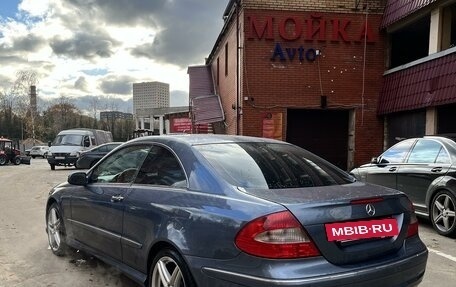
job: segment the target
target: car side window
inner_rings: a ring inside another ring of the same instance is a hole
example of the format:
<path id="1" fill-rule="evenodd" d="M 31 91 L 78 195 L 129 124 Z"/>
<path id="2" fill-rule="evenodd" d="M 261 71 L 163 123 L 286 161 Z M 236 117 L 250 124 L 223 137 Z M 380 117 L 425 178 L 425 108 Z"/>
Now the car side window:
<path id="1" fill-rule="evenodd" d="M 166 148 L 161 146 L 155 145 L 150 150 L 140 169 L 136 178 L 135 183 L 142 184 L 161 185 L 177 187 L 186 187 L 187 185 L 185 174 L 178 160 L 173 153 Z"/>
<path id="2" fill-rule="evenodd" d="M 449 155 L 447 151 L 442 147 L 436 159 L 435 163 L 447 164 L 451 164 L 450 156 Z"/>
<path id="3" fill-rule="evenodd" d="M 398 143 L 387 150 L 381 155 L 380 160 L 383 163 L 403 163 L 409 151 L 415 140 L 411 139 L 412 140 L 405 140 Z"/>
<path id="4" fill-rule="evenodd" d="M 138 145 L 136 146 L 130 146 L 117 151 L 100 163 L 90 176 L 90 182 L 95 183 L 95 182 L 102 183 L 128 183 L 133 182 L 139 168 L 148 154 L 150 146 L 144 145 Z"/>
<path id="5" fill-rule="evenodd" d="M 437 142 L 432 140 L 420 139 L 413 148 L 410 154 L 409 158 L 407 162 L 410 163 L 434 163 L 436 160 L 440 152 L 443 148 L 441 144 Z"/>

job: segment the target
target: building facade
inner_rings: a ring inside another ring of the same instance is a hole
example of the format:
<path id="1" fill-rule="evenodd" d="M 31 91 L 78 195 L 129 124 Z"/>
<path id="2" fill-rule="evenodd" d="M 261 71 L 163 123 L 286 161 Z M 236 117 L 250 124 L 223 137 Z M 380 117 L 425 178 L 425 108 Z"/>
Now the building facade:
<path id="1" fill-rule="evenodd" d="M 211 69 L 216 93 L 220 96 L 224 118 L 222 126 L 225 133 L 275 138 L 296 144 L 317 154 L 345 170 L 369 160 L 373 154 L 378 154 L 383 149 L 383 119 L 376 114 L 384 69 L 385 36 L 380 30 L 385 1 L 334 1 L 286 0 L 278 1 L 250 0 L 234 1 L 229 2 L 224 14 L 225 24 L 206 62 Z"/>
<path id="2" fill-rule="evenodd" d="M 100 120 L 104 120 L 105 121 L 109 120 L 124 119 L 132 120 L 133 118 L 133 114 L 130 113 L 126 113 L 118 111 L 102 111 L 104 112 L 100 112 Z"/>
<path id="3" fill-rule="evenodd" d="M 378 113 L 385 121 L 385 146 L 390 146 L 400 140 L 411 137 L 440 134 L 456 134 L 456 1 L 434 0 L 413 1 L 409 2 L 395 0 L 391 0 L 387 3 L 381 25 L 381 29 L 387 34 L 386 68 L 379 100 Z"/>
<path id="4" fill-rule="evenodd" d="M 213 93 L 220 99 L 223 122 L 219 122 L 217 132 L 274 138 L 294 143 L 315 153 L 346 170 L 364 163 L 398 141 L 409 137 L 436 134 L 456 133 L 456 22 L 456 0 L 427 0 L 413 1 L 391 0 L 312 1 L 304 0 L 230 0 L 223 15 L 224 26 L 206 62 L 213 80 Z M 190 98 L 198 96 L 201 89 L 201 67 L 190 67 Z M 209 113 L 196 103 L 194 110 Z"/>
<path id="5" fill-rule="evenodd" d="M 144 129 L 146 128 L 153 129 L 153 115 L 145 114 L 145 111 L 158 108 L 166 108 L 170 106 L 170 93 L 169 84 L 155 81 L 153 82 L 133 83 L 133 108 L 135 119 L 136 125 L 136 129 Z"/>

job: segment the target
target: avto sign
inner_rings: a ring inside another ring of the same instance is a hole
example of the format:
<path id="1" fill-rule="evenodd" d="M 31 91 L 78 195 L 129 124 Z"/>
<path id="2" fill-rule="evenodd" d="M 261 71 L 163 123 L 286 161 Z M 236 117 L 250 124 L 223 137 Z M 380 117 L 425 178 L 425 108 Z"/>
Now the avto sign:
<path id="1" fill-rule="evenodd" d="M 270 16 L 264 17 L 260 20 L 257 16 L 252 15 L 247 17 L 248 23 L 247 40 L 261 40 L 276 41 L 274 48 L 271 57 L 271 61 L 292 61 L 296 59 L 301 62 L 305 60 L 311 62 L 315 60 L 317 55 L 317 48 L 313 47 L 307 47 L 303 44 L 299 45 L 290 45 L 291 43 L 302 42 L 306 42 L 310 45 L 315 41 L 324 42 L 328 41 L 349 43 L 354 42 L 361 42 L 374 43 L 376 36 L 369 25 L 364 21 L 357 27 L 353 27 L 352 21 L 347 19 L 325 19 L 321 16 L 317 15 L 310 15 L 309 18 L 295 16 L 279 17 Z M 282 41 L 275 40 L 279 37 Z M 357 15 L 358 18 L 363 15 Z"/>

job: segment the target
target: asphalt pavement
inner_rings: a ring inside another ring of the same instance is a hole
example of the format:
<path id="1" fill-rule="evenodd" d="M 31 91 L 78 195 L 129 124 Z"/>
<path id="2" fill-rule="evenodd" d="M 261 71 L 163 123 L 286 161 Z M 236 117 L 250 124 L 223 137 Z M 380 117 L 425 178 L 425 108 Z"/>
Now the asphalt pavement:
<path id="1" fill-rule="evenodd" d="M 45 204 L 49 190 L 58 183 L 66 180 L 69 174 L 77 170 L 72 167 L 56 167 L 56 171 L 51 171 L 46 159 L 32 159 L 31 165 L 15 165 L 0 166 L 0 287 L 18 286 L 22 287 L 59 286 L 83 287 L 88 286 L 114 286 L 137 287 L 138 285 L 113 268 L 91 256 L 76 251 L 65 257 L 58 257 L 52 254 L 47 242 L 47 236 L 45 230 Z M 426 274 L 420 287 L 448 287 L 456 285 L 456 240 L 438 235 L 428 221 L 420 219 L 420 235 L 430 251 Z"/>

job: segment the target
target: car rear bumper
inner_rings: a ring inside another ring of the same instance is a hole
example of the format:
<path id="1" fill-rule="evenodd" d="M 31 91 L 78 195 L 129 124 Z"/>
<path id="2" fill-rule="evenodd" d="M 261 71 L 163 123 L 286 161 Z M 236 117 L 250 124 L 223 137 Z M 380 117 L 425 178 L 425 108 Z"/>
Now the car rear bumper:
<path id="1" fill-rule="evenodd" d="M 278 260 L 266 266 L 253 259 L 250 266 L 236 266 L 226 262 L 212 266 L 207 262 L 192 270 L 198 286 L 228 286 L 232 287 L 251 286 L 263 287 L 280 286 L 289 286 L 304 287 L 308 286 L 331 287 L 368 287 L 408 287 L 417 286 L 422 280 L 425 272 L 428 254 L 427 249 L 423 246 L 422 250 L 408 256 L 400 255 L 391 257 L 387 260 L 378 260 L 374 263 L 367 262 L 359 264 L 338 266 L 329 263 L 322 257 L 312 258 L 305 260 L 291 260 L 287 262 L 277 264 Z"/>

